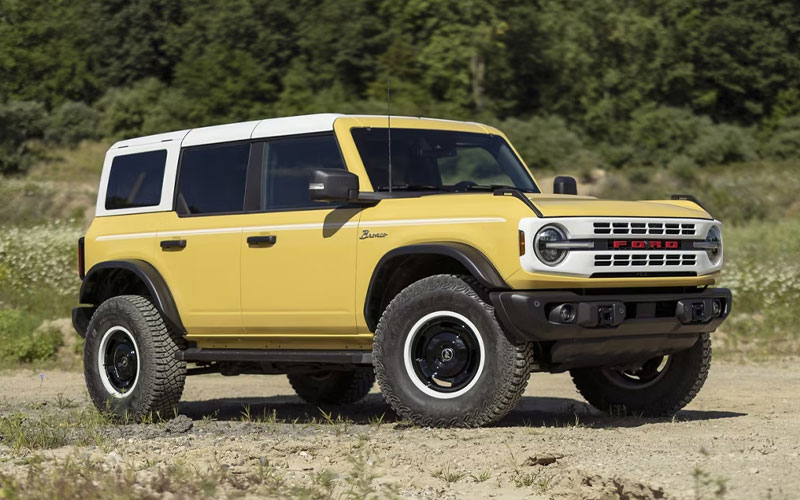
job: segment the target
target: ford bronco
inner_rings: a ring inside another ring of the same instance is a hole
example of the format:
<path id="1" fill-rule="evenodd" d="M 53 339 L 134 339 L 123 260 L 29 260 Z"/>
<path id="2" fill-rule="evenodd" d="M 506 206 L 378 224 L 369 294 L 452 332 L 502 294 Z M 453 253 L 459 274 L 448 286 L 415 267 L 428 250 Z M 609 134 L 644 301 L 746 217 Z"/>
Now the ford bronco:
<path id="1" fill-rule="evenodd" d="M 75 329 L 85 337 L 84 369 L 92 402 L 121 416 L 170 415 L 180 400 L 186 376 L 199 373 L 244 374 L 286 374 L 297 395 L 313 404 L 350 404 L 366 396 L 376 380 L 385 399 L 402 419 L 429 426 L 480 426 L 500 419 L 519 402 L 531 372 L 570 372 L 580 394 L 599 410 L 650 416 L 672 415 L 694 398 L 707 376 L 711 355 L 710 335 L 730 313 L 731 293 L 715 287 L 723 262 L 721 225 L 690 195 L 655 201 L 606 201 L 578 195 L 574 178 L 556 177 L 553 194 L 545 194 L 507 138 L 497 129 L 476 123 L 416 118 L 319 114 L 206 127 L 120 141 L 109 148 L 102 171 L 95 218 L 79 245 L 80 305 L 72 312 Z"/>

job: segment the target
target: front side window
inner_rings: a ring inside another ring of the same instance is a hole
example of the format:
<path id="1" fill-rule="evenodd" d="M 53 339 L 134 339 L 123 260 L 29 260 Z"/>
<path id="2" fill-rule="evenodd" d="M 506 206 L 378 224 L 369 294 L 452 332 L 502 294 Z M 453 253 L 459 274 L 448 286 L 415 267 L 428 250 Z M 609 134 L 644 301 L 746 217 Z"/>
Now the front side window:
<path id="1" fill-rule="evenodd" d="M 345 168 L 336 140 L 331 134 L 315 136 L 299 137 L 273 140 L 264 143 L 262 178 L 262 195 L 261 206 L 264 210 L 325 207 L 331 203 L 311 201 L 309 193 L 309 184 L 312 171 L 318 169 L 341 169 Z"/>
<path id="2" fill-rule="evenodd" d="M 109 210 L 156 206 L 160 204 L 166 158 L 167 154 L 166 150 L 160 150 L 140 153 L 116 156 L 113 160 L 110 170 L 106 193 L 105 208 Z"/>
<path id="3" fill-rule="evenodd" d="M 391 128 L 391 184 L 393 190 L 435 190 L 450 191 L 489 190 L 501 187 L 512 187 L 529 192 L 539 192 L 530 175 L 504 138 L 496 135 L 450 131 Z M 375 191 L 385 191 L 389 189 L 389 131 L 385 128 L 354 128 L 352 135 Z"/>
<path id="4" fill-rule="evenodd" d="M 175 209 L 181 214 L 197 214 L 238 213 L 243 212 L 248 163 L 250 151 L 250 143 L 207 146 L 188 149 L 183 151 L 179 173 L 178 190 Z"/>

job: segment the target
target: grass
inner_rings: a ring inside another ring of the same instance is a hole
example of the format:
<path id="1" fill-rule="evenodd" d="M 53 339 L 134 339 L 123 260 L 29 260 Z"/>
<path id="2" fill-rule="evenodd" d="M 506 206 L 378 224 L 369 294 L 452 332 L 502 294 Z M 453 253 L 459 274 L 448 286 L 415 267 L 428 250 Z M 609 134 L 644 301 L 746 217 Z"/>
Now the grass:
<path id="1" fill-rule="evenodd" d="M 452 484 L 460 481 L 467 476 L 467 472 L 452 470 L 450 466 L 448 465 L 438 470 L 431 475 L 435 478 L 438 478 L 443 480 L 449 486 Z"/>
<path id="2" fill-rule="evenodd" d="M 103 467 L 84 458 L 70 457 L 65 460 L 49 464 L 42 459 L 31 461 L 26 474 L 20 477 L 0 474 L 0 498 L 12 500 L 32 500 L 56 498 L 81 498 L 85 500 L 127 500 L 160 498 L 166 496 L 177 498 L 216 498 L 261 497 L 306 500 L 376 500 L 397 498 L 393 488 L 388 487 L 378 490 L 373 483 L 375 477 L 366 473 L 364 467 L 355 463 L 347 473 L 339 475 L 327 470 L 318 471 L 299 481 L 287 479 L 263 457 L 254 464 L 234 470 L 225 464 L 216 463 L 211 467 L 199 468 L 180 462 L 166 465 L 151 464 L 138 468 L 128 465 L 115 468 Z"/>
<path id="3" fill-rule="evenodd" d="M 3 444 L 11 448 L 15 454 L 22 454 L 44 449 L 52 449 L 70 445 L 87 446 L 85 445 L 104 446 L 107 442 L 104 429 L 112 424 L 111 418 L 107 415 L 92 409 L 73 410 L 72 404 L 62 398 L 56 401 L 59 406 L 69 407 L 70 411 L 42 414 L 36 417 L 32 417 L 18 412 L 7 415 L 0 416 L 0 434 Z"/>

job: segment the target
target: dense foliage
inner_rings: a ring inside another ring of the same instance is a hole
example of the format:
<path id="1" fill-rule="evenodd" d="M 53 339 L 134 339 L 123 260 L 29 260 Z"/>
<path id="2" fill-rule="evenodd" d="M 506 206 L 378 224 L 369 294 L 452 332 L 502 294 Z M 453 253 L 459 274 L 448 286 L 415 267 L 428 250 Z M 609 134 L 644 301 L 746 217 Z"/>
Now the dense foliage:
<path id="1" fill-rule="evenodd" d="M 522 1 L 518 0 L 297 0 L 290 2 L 263 0 L 0 0 L 0 173 L 24 169 L 25 141 L 41 137 L 63 145 L 97 137 L 122 137 L 215 123 L 320 111 L 385 112 L 386 79 L 391 79 L 394 113 L 477 119 L 503 125 L 536 166 L 557 167 L 569 160 L 610 165 L 648 165 L 725 163 L 763 157 L 797 157 L 800 151 L 800 3 L 793 0 Z"/>

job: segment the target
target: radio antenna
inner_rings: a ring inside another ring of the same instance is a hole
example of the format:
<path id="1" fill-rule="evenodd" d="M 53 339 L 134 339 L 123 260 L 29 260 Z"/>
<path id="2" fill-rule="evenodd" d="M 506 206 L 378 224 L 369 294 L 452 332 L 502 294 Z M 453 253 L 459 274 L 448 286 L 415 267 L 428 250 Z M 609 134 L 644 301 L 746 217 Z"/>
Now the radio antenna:
<path id="1" fill-rule="evenodd" d="M 388 125 L 387 129 L 388 135 L 388 168 L 389 188 L 389 192 L 392 193 L 392 164 L 391 141 L 391 125 L 390 102 L 390 80 L 387 76 L 387 122 Z"/>

